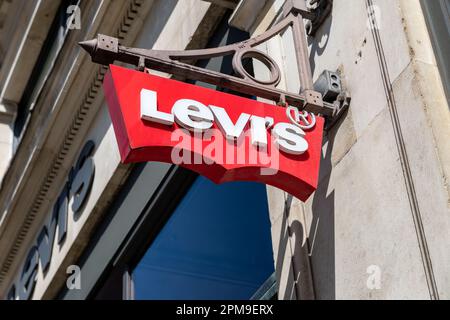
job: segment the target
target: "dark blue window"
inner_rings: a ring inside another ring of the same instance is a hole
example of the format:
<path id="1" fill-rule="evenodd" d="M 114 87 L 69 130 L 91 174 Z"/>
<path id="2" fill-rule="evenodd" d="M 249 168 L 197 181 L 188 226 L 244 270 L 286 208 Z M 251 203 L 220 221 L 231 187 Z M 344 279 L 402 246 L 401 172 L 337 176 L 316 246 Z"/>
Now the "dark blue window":
<path id="1" fill-rule="evenodd" d="M 236 182 L 217 185 L 200 176 L 188 192 L 162 230 L 133 271 L 133 279 L 136 299 L 249 299 L 274 271 L 274 267 L 266 191 L 265 185 L 247 182 Z"/>

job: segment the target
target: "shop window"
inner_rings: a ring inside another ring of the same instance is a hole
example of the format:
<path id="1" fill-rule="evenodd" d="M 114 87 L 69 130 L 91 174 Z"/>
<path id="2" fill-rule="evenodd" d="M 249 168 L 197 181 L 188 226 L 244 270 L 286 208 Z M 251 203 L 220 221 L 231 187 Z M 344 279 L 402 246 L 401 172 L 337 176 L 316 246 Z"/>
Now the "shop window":
<path id="1" fill-rule="evenodd" d="M 246 182 L 236 182 L 217 185 L 199 176 L 166 224 L 132 272 L 132 277 L 135 299 L 250 299 L 274 272 L 274 267 L 268 208 L 265 185 Z"/>
<path id="2" fill-rule="evenodd" d="M 450 101 L 450 61 L 448 57 L 450 56 L 450 1 L 446 0 L 435 0 L 431 1 L 421 0 L 422 7 L 424 12 L 425 18 L 429 31 L 431 40 L 435 53 L 443 84 L 447 97 L 447 101 Z"/>

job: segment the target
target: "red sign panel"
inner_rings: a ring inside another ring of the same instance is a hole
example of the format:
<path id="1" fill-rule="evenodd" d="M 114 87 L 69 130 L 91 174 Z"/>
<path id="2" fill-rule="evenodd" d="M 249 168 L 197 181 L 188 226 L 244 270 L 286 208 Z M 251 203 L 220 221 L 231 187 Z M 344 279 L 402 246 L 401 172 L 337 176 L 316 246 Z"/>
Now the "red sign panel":
<path id="1" fill-rule="evenodd" d="M 111 65 L 104 81 L 104 89 L 121 156 L 122 163 L 156 161 L 176 164 L 197 172 L 217 183 L 233 181 L 256 181 L 277 187 L 305 201 L 316 188 L 318 181 L 318 177 L 324 121 L 322 117 L 315 116 L 313 126 L 303 126 L 299 123 L 292 122 L 293 116 L 288 117 L 285 108 L 149 74 Z"/>

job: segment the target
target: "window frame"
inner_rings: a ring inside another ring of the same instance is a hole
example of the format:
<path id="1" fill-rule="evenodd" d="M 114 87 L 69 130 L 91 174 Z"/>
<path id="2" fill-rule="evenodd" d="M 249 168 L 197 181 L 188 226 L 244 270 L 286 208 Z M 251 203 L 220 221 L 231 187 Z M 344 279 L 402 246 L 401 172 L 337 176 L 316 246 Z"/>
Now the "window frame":
<path id="1" fill-rule="evenodd" d="M 449 0 L 422 0 L 420 1 L 434 51 L 447 99 L 450 108 L 450 60 L 447 58 L 450 57 L 450 37 L 450 3 L 445 2 Z"/>

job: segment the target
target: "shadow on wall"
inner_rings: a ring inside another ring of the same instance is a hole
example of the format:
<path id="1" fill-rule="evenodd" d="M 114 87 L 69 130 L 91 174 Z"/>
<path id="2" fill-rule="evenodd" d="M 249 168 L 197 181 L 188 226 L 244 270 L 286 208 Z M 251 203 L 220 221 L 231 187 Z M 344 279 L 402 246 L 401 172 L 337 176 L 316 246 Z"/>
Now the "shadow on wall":
<path id="1" fill-rule="evenodd" d="M 312 197 L 304 206 L 304 210 L 310 210 L 311 224 L 308 231 L 302 222 L 292 212 L 293 197 L 289 194 L 285 200 L 282 230 L 279 241 L 278 254 L 276 258 L 276 265 L 277 279 L 281 279 L 281 275 L 283 268 L 284 255 L 286 251 L 293 252 L 287 276 L 287 285 L 283 292 L 279 292 L 279 299 L 295 299 L 299 300 L 312 299 L 328 299 L 332 300 L 336 298 L 335 271 L 335 190 L 329 191 L 332 163 L 331 157 L 336 133 L 347 115 L 343 116 L 328 133 L 324 133 L 323 149 L 325 153 L 321 159 L 319 185 Z M 315 69 L 315 58 L 322 55 L 326 48 L 330 34 L 332 19 L 332 15 L 330 15 L 316 33 L 316 37 L 308 39 L 310 47 L 310 63 L 313 74 Z"/>
<path id="2" fill-rule="evenodd" d="M 321 162 L 321 171 L 325 176 L 321 178 L 317 189 L 313 197 L 311 209 L 312 215 L 310 234 L 307 242 L 309 247 L 309 251 L 316 299 L 336 299 L 335 272 L 335 190 L 328 191 L 330 181 L 332 166 L 331 156 L 333 148 L 335 133 L 342 121 L 340 121 L 324 139 L 324 148 L 326 152 Z"/>
<path id="3" fill-rule="evenodd" d="M 310 49 L 310 53 L 309 60 L 312 74 L 314 74 L 315 68 L 315 58 L 322 55 L 326 48 L 329 40 L 332 22 L 332 12 L 316 32 L 314 37 L 308 37 L 308 44 L 311 48 Z"/>
<path id="4" fill-rule="evenodd" d="M 312 218 L 309 236 L 306 242 L 308 247 L 314 291 L 316 299 L 336 299 L 335 270 L 335 194 L 334 190 L 329 191 L 329 187 L 332 167 L 332 152 L 336 134 L 346 115 L 343 115 L 340 121 L 328 132 L 324 134 L 324 139 L 323 146 L 324 154 L 321 160 L 320 169 L 319 184 L 317 189 L 313 196 L 311 210 Z M 320 28 L 318 29 L 314 38 L 309 38 L 309 44 L 311 45 L 310 58 L 310 63 L 313 74 L 315 69 L 315 59 L 323 54 L 327 46 L 331 33 L 331 26 L 333 17 L 331 13 Z M 320 74 L 322 70 L 318 70 Z"/>
<path id="5" fill-rule="evenodd" d="M 299 300 L 314 299 L 334 300 L 336 298 L 335 271 L 335 191 L 329 191 L 332 164 L 331 157 L 336 133 L 345 116 L 324 136 L 324 148 L 326 152 L 321 161 L 320 168 L 321 174 L 318 187 L 312 198 L 310 209 L 305 205 L 305 210 L 311 210 L 311 224 L 309 228 L 309 236 L 302 222 L 294 218 L 292 202 L 294 198 L 288 194 L 285 204 L 282 230 L 286 230 L 280 236 L 276 267 L 277 279 L 280 279 L 283 268 L 283 256 L 286 250 L 292 252 L 292 258 L 290 263 L 286 288 L 284 292 L 279 292 L 279 298 L 284 299 L 295 299 Z M 289 250 L 288 246 L 293 246 Z"/>
<path id="6" fill-rule="evenodd" d="M 315 299 L 309 257 L 309 246 L 303 241 L 305 237 L 305 229 L 301 222 L 291 216 L 291 212 L 293 197 L 288 195 L 284 206 L 283 229 L 285 231 L 280 239 L 280 245 L 278 253 L 276 270 L 279 274 L 282 271 L 283 255 L 287 249 L 286 246 L 290 245 L 291 259 L 289 266 L 288 276 L 284 293 L 279 293 L 279 298 L 286 300 L 308 300 Z"/>

